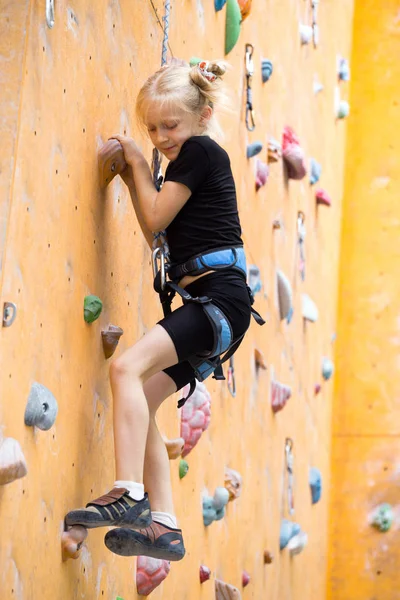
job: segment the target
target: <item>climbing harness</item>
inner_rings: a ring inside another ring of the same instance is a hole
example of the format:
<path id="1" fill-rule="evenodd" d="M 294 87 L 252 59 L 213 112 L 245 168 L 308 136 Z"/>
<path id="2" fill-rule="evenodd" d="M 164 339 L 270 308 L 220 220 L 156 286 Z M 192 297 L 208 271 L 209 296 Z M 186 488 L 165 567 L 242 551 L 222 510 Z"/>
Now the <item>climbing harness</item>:
<path id="1" fill-rule="evenodd" d="M 246 80 L 246 115 L 245 120 L 248 131 L 253 131 L 255 128 L 255 122 L 253 106 L 252 101 L 252 89 L 251 87 L 252 77 L 254 73 L 254 65 L 252 57 L 254 48 L 251 44 L 246 44 L 245 49 L 245 58 Z"/>
<path id="2" fill-rule="evenodd" d="M 293 484 L 293 447 L 293 440 L 290 438 L 286 438 L 285 445 L 285 459 L 287 475 L 287 491 L 288 511 L 290 515 L 294 514 Z"/>
<path id="3" fill-rule="evenodd" d="M 297 220 L 297 228 L 299 251 L 299 264 L 298 264 L 300 275 L 303 282 L 305 279 L 305 251 L 304 253 L 305 239 L 306 231 L 304 221 L 305 223 L 305 216 L 304 212 L 300 211 L 299 210 Z"/>
<path id="4" fill-rule="evenodd" d="M 172 301 L 177 293 L 182 299 L 184 304 L 191 302 L 199 304 L 203 309 L 213 329 L 214 335 L 213 347 L 210 351 L 201 353 L 192 357 L 188 361 L 194 369 L 195 377 L 190 383 L 189 395 L 178 402 L 178 408 L 182 407 L 195 389 L 195 379 L 202 381 L 213 373 L 213 377 L 218 380 L 225 379 L 222 368 L 222 363 L 231 358 L 243 339 L 244 334 L 237 339 L 233 339 L 232 330 L 229 321 L 221 310 L 207 296 L 193 297 L 176 283 L 185 275 L 195 276 L 212 271 L 234 269 L 246 278 L 246 261 L 243 247 L 237 247 L 223 248 L 197 255 L 182 264 L 177 265 L 171 264 L 167 261 L 164 249 L 159 246 L 152 251 L 152 263 L 154 279 L 154 290 L 158 292 L 165 317 L 170 314 Z M 233 363 L 230 363 L 230 389 L 233 396 L 235 391 L 233 377 Z M 259 313 L 252 308 L 251 312 L 257 323 L 261 325 L 265 323 Z M 254 297 L 249 287 L 247 286 L 251 304 L 254 302 Z"/>

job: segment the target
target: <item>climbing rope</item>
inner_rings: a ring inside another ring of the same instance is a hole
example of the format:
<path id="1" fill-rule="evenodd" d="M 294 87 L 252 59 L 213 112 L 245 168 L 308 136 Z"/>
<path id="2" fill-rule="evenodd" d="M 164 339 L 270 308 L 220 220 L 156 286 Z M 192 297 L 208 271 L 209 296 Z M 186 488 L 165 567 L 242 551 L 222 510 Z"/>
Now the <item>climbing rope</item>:
<path id="1" fill-rule="evenodd" d="M 165 65 L 167 61 L 168 42 L 169 32 L 169 21 L 171 4 L 170 0 L 165 0 L 165 13 L 162 19 L 164 24 L 163 29 L 164 34 L 163 37 L 161 59 L 161 66 Z M 163 179 L 161 167 L 161 157 L 159 151 L 154 147 L 152 155 L 152 163 L 153 181 L 157 190 L 160 191 Z M 154 238 L 153 243 L 153 249 L 161 247 L 166 261 L 168 262 L 169 256 L 169 249 L 165 231 L 161 231 L 157 233 L 153 233 Z M 152 4 L 154 10 L 154 5 Z"/>

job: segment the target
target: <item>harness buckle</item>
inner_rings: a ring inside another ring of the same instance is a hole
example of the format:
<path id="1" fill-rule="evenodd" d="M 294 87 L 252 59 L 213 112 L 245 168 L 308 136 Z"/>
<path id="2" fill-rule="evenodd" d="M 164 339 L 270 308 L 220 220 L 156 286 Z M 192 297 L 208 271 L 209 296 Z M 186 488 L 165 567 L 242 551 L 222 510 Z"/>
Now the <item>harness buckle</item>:
<path id="1" fill-rule="evenodd" d="M 166 286 L 166 274 L 165 259 L 165 255 L 164 251 L 162 247 L 158 247 L 153 250 L 152 255 L 152 261 L 153 275 L 155 279 L 160 272 L 160 286 L 162 291 L 164 291 Z"/>

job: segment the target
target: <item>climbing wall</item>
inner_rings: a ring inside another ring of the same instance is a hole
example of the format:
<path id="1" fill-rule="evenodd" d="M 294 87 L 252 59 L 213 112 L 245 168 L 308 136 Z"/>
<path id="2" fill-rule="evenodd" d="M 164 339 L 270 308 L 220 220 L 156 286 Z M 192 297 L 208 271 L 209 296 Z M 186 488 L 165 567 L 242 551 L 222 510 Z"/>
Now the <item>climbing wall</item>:
<path id="1" fill-rule="evenodd" d="M 162 314 L 152 287 L 150 257 L 124 186 L 117 177 L 105 191 L 100 190 L 97 171 L 97 151 L 112 133 L 133 135 L 150 160 L 152 146 L 138 133 L 133 112 L 136 95 L 145 78 L 160 65 L 164 7 L 161 0 L 55 1 L 54 27 L 47 26 L 45 0 L 0 1 L 0 74 L 1 78 L 0 207 L 1 307 L 9 301 L 6 325 L 15 316 L 13 324 L 0 328 L 0 424 L 4 437 L 18 441 L 27 463 L 28 475 L 0 488 L 0 599 L 136 599 L 135 560 L 112 555 L 103 545 L 104 530 L 91 531 L 77 560 L 62 561 L 60 541 L 65 513 L 104 493 L 113 481 L 112 405 L 107 362 L 102 352 L 101 331 L 111 323 L 124 329 L 116 356 L 142 336 Z M 232 397 L 225 382 L 206 381 L 212 400 L 210 426 L 187 458 L 190 472 L 180 481 L 177 461 L 170 461 L 179 522 L 184 531 L 187 555 L 183 562 L 174 564 L 166 580 L 151 594 L 155 598 L 213 599 L 215 578 L 237 585 L 244 598 L 272 600 L 314 600 L 325 595 L 332 383 L 321 378 L 322 357 L 332 358 L 336 323 L 336 300 L 346 124 L 335 116 L 336 94 L 347 100 L 348 83 L 337 81 L 337 57 L 349 57 L 352 33 L 353 0 L 320 1 L 318 8 L 319 44 L 300 44 L 299 24 L 312 24 L 311 0 L 254 1 L 251 13 L 242 24 L 239 39 L 227 58 L 232 66 L 226 81 L 233 91 L 233 109 L 222 120 L 235 177 L 248 262 L 259 267 L 263 286 L 256 296 L 256 307 L 268 322 L 262 329 L 254 323 L 235 357 L 236 398 Z M 216 13 L 212 1 L 172 0 L 168 53 L 183 59 L 224 57 L 226 7 Z M 308 164 L 312 156 L 323 166 L 319 184 L 289 180 L 283 162 L 271 163 L 268 183 L 255 192 L 256 158 L 246 159 L 246 148 L 250 142 L 262 141 L 261 161 L 267 161 L 268 135 L 280 140 L 285 125 L 291 126 L 298 136 Z M 202 498 L 224 484 L 225 467 L 236 469 L 243 477 L 242 495 L 228 505 L 224 519 L 203 527 Z M 35 381 L 49 388 L 59 404 L 54 426 L 46 431 L 24 425 L 24 412 L 30 390 Z M 288 550 L 278 551 L 281 518 L 297 522 L 309 537 L 302 554 L 291 556 Z M 245 43 L 254 45 L 253 101 L 256 127 L 251 133 L 245 127 Z M 293 315 L 290 323 L 280 319 L 277 288 L 277 269 L 283 271 L 293 291 Z M 180 417 L 174 397 L 161 410 L 159 425 L 170 439 L 180 434 Z M 293 440 L 294 514 L 289 514 L 285 460 L 285 439 Z M 83 320 L 83 300 L 88 293 L 101 297 L 104 307 L 100 318 L 90 326 Z M 285 409 L 275 414 L 271 410 L 271 383 L 276 380 L 292 389 Z M 310 466 L 318 467 L 323 477 L 322 501 L 312 506 L 308 479 Z M 299 210 L 305 216 L 305 281 L 301 277 L 297 225 Z M 302 319 L 302 294 L 307 293 L 320 309 L 316 323 Z M 271 59 L 274 69 L 269 81 L 261 83 L 261 59 Z M 315 187 L 324 188 L 332 199 L 331 207 L 316 204 Z M 211 580 L 199 585 L 200 563 L 211 569 Z M 255 350 L 262 352 L 268 370 L 255 369 Z M 242 570 L 250 573 L 250 584 L 242 590 Z M 264 564 L 264 551 L 273 553 L 273 564 Z M 324 88 L 315 94 L 318 81 Z M 315 384 L 323 388 L 315 395 Z"/>
<path id="2" fill-rule="evenodd" d="M 367 599 L 394 600 L 400 597 L 398 563 L 399 475 L 398 376 L 399 353 L 398 282 L 399 262 L 398 247 L 400 211 L 398 201 L 400 185 L 399 170 L 399 140 L 396 132 L 400 122 L 399 104 L 398 100 L 400 68 L 395 56 L 399 53 L 400 16 L 398 3 L 393 0 L 385 3 L 371 0 L 357 3 L 354 20 L 354 44 L 352 58 L 354 69 L 350 95 L 352 110 L 349 124 L 346 160 L 348 167 L 344 194 L 337 353 L 337 370 L 333 430 L 331 523 L 329 597 L 333 600 L 363 600 Z M 392 508 L 392 520 L 387 522 L 388 532 L 372 526 L 377 508 L 387 502 Z"/>

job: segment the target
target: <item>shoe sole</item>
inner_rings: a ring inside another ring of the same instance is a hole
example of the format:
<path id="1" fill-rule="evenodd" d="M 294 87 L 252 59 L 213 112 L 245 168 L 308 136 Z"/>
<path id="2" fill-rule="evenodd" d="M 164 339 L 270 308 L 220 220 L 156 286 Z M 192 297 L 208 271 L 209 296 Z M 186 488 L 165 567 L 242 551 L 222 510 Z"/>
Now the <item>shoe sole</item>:
<path id="1" fill-rule="evenodd" d="M 149 517 L 136 517 L 133 523 L 129 523 L 122 519 L 118 520 L 101 521 L 95 520 L 88 520 L 88 515 L 86 511 L 78 511 L 71 511 L 65 518 L 65 523 L 69 526 L 80 525 L 88 529 L 102 527 L 109 527 L 113 526 L 118 527 L 124 527 L 137 530 L 143 529 L 149 526 L 152 522 L 151 514 Z M 93 513 L 93 518 L 96 518 L 97 514 Z"/>
<path id="2" fill-rule="evenodd" d="M 108 532 L 104 538 L 104 542 L 107 548 L 112 552 L 121 556 L 146 556 L 169 561 L 180 561 L 185 555 L 185 550 L 181 551 L 172 551 L 171 549 L 159 548 L 153 544 L 144 544 L 135 539 L 134 533 L 128 529 L 120 528 Z"/>

